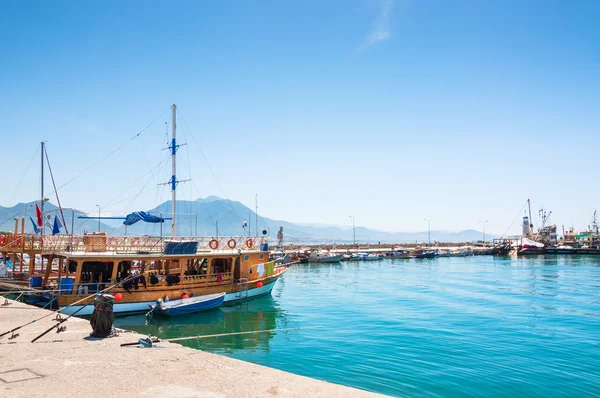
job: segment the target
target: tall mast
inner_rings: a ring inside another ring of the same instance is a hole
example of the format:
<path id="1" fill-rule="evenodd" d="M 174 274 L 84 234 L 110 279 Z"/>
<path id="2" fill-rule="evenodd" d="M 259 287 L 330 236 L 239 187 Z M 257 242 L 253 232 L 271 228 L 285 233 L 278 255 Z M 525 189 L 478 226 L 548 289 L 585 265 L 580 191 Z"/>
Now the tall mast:
<path id="1" fill-rule="evenodd" d="M 176 187 L 177 183 L 176 174 L 176 152 L 177 148 L 176 141 L 176 106 L 174 103 L 172 106 L 172 141 L 171 145 L 172 163 L 172 175 L 171 179 L 172 197 L 172 227 L 171 236 L 174 237 L 177 235 L 176 226 Z"/>
<path id="2" fill-rule="evenodd" d="M 40 192 L 40 208 L 42 215 L 42 219 L 41 234 L 43 237 L 45 225 L 44 212 L 44 148 L 45 144 L 42 140 L 41 145 L 41 162 L 40 167 L 41 165 Z"/>
<path id="3" fill-rule="evenodd" d="M 531 211 L 530 199 L 527 200 L 528 206 L 529 216 L 530 228 L 532 235 L 533 233 L 533 224 L 532 220 Z"/>

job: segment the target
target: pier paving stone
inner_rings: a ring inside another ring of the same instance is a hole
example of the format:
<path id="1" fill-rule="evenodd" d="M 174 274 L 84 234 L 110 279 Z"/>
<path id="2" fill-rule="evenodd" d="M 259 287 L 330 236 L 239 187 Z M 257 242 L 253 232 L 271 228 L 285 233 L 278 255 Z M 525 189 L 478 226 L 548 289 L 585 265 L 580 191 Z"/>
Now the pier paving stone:
<path id="1" fill-rule="evenodd" d="M 69 397 L 73 396 L 106 397 L 140 396 L 147 397 L 322 397 L 375 397 L 381 395 L 313 379 L 167 342 L 158 343 L 159 348 L 120 347 L 121 343 L 135 342 L 143 336 L 133 332 L 123 332 L 116 337 L 105 339 L 88 339 L 91 328 L 88 320 L 73 317 L 63 324 L 67 329 L 62 333 L 50 332 L 35 343 L 30 341 L 56 323 L 53 315 L 16 331 L 17 337 L 9 340 L 10 334 L 0 338 L 0 397 Z M 0 334 L 50 313 L 49 311 L 9 300 L 10 305 L 0 307 Z"/>

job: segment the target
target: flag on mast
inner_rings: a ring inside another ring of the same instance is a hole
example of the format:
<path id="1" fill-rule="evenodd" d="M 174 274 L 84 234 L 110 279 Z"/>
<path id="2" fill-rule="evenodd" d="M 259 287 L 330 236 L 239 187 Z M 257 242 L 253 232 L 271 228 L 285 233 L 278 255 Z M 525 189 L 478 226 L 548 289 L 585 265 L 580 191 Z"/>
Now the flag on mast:
<path id="1" fill-rule="evenodd" d="M 64 227 L 63 226 L 56 215 L 55 216 L 54 222 L 52 230 L 52 235 L 55 235 L 60 233 L 60 228 Z"/>
<path id="2" fill-rule="evenodd" d="M 42 217 L 42 213 L 40 208 L 36 202 L 36 209 L 37 225 L 38 227 L 42 227 L 43 223 Z"/>
<path id="3" fill-rule="evenodd" d="M 37 234 L 39 234 L 41 230 L 37 225 L 35 221 L 34 221 L 32 217 L 30 217 L 31 222 L 33 226 L 34 232 Z"/>

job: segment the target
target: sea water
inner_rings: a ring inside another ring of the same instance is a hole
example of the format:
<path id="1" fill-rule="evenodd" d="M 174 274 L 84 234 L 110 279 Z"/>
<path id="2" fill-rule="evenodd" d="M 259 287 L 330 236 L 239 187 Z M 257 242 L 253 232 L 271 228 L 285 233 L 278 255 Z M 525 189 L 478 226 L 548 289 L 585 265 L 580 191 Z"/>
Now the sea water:
<path id="1" fill-rule="evenodd" d="M 397 396 L 583 396 L 600 395 L 600 258 L 572 256 L 517 258 L 476 257 L 397 260 L 298 265 L 292 267 L 277 283 L 272 295 L 203 313 L 183 317 L 146 319 L 143 315 L 116 319 L 117 326 L 164 338 L 276 329 L 276 331 L 183 341 L 186 346 L 352 387 Z"/>

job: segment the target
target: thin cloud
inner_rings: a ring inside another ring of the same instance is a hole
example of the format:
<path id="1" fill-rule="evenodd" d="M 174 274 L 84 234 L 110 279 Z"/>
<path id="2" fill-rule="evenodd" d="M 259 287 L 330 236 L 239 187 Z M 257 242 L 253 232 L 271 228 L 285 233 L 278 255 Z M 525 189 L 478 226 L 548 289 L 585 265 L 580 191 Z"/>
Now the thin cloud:
<path id="1" fill-rule="evenodd" d="M 388 40 L 391 36 L 390 22 L 393 8 L 396 0 L 383 0 L 381 9 L 377 19 L 374 23 L 371 31 L 361 46 L 361 50 L 383 41 Z"/>

